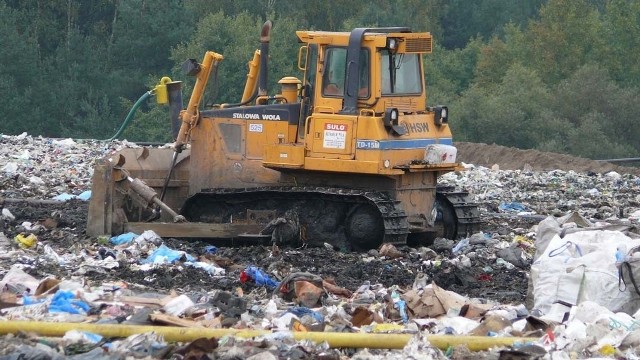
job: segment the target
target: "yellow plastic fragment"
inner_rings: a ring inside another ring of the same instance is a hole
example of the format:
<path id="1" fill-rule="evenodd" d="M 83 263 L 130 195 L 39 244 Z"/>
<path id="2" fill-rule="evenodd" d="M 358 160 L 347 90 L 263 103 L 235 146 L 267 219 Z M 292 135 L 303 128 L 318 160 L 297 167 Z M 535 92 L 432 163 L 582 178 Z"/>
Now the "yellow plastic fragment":
<path id="1" fill-rule="evenodd" d="M 615 355 L 616 351 L 616 350 L 612 345 L 606 344 L 599 349 L 599 352 L 604 356 L 611 356 Z"/>
<path id="2" fill-rule="evenodd" d="M 18 234 L 15 238 L 16 241 L 20 247 L 24 249 L 31 248 L 36 245 L 37 241 L 37 239 L 36 235 L 32 234 L 30 234 L 26 236 L 22 234 Z"/>

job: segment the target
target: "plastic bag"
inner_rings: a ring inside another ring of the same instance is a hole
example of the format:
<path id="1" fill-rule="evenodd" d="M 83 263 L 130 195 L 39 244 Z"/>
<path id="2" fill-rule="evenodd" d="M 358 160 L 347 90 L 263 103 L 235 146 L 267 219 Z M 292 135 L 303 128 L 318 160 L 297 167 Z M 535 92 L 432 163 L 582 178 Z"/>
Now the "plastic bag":
<path id="1" fill-rule="evenodd" d="M 49 313 L 57 313 L 64 312 L 72 314 L 85 314 L 89 311 L 90 307 L 87 303 L 79 299 L 75 299 L 75 295 L 69 291 L 59 290 L 53 297 L 49 306 Z"/>
<path id="2" fill-rule="evenodd" d="M 271 279 L 264 271 L 254 266 L 250 266 L 241 272 L 240 278 L 241 282 L 245 282 L 251 279 L 258 285 L 262 286 L 266 286 L 274 290 L 281 283 Z"/>
<path id="3" fill-rule="evenodd" d="M 305 307 L 291 307 L 286 311 L 295 315 L 299 318 L 301 318 L 306 315 L 310 315 L 313 319 L 319 323 L 323 323 L 324 321 L 324 316 L 318 312 L 317 312 Z"/>
<path id="4" fill-rule="evenodd" d="M 16 241 L 21 248 L 26 249 L 34 247 L 37 243 L 37 239 L 36 235 L 32 234 L 30 234 L 26 236 L 22 234 L 18 234 L 15 238 Z"/>
<path id="5" fill-rule="evenodd" d="M 111 237 L 110 242 L 115 245 L 118 245 L 131 242 L 134 238 L 138 237 L 139 235 L 132 232 L 128 232 L 117 236 Z"/>
<path id="6" fill-rule="evenodd" d="M 167 246 L 163 244 L 155 250 L 147 259 L 142 261 L 144 263 L 162 264 L 163 263 L 172 263 L 179 260 L 184 257 L 187 262 L 191 262 L 195 261 L 195 258 L 183 251 L 174 250 L 167 247 Z"/>
<path id="7" fill-rule="evenodd" d="M 557 234 L 549 241 L 546 248 L 531 267 L 531 279 L 533 287 L 534 307 L 540 310 L 545 314 L 549 314 L 554 303 L 559 302 L 571 305 L 576 305 L 586 301 L 592 301 L 615 312 L 633 313 L 640 305 L 640 297 L 631 289 L 619 289 L 618 276 L 618 269 L 616 265 L 616 253 L 622 245 L 631 247 L 640 245 L 640 240 L 631 238 L 618 231 L 600 231 L 584 231 L 567 234 L 563 239 Z"/>

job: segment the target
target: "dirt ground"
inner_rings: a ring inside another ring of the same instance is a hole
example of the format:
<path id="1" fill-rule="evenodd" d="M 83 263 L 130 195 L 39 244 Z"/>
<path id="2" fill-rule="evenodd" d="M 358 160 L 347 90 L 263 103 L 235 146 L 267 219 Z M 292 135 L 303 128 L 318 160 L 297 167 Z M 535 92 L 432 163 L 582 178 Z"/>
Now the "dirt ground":
<path id="1" fill-rule="evenodd" d="M 640 175 L 640 167 L 620 166 L 607 162 L 602 162 L 568 155 L 537 151 L 538 150 L 525 150 L 492 144 L 473 143 L 463 142 L 455 142 L 458 153 L 457 160 L 470 164 L 481 166 L 490 167 L 497 163 L 502 170 L 522 170 L 528 165 L 529 169 L 535 171 L 545 171 L 557 169 L 566 171 L 606 173 L 612 171 L 637 175 Z"/>
<path id="2" fill-rule="evenodd" d="M 397 259 L 385 259 L 374 254 L 340 252 L 327 248 L 283 249 L 277 256 L 271 256 L 270 246 L 254 246 L 247 247 L 221 247 L 216 256 L 219 262 L 226 264 L 227 276 L 213 278 L 201 270 L 186 266 L 154 269 L 150 272 L 132 270 L 129 265 L 140 259 L 129 259 L 121 262 L 121 266 L 113 270 L 95 269 L 84 275 L 88 282 L 98 285 L 106 281 L 125 281 L 133 289 L 166 293 L 173 289 L 179 292 L 188 291 L 233 290 L 239 287 L 246 291 L 259 290 L 253 285 L 240 282 L 240 272 L 245 266 L 254 265 L 262 268 L 271 273 L 287 273 L 297 271 L 304 271 L 335 280 L 336 284 L 353 291 L 367 281 L 373 284 L 380 283 L 387 287 L 396 285 L 402 288 L 410 287 L 419 271 L 425 273 L 440 286 L 470 297 L 487 299 L 505 303 L 523 303 L 527 290 L 527 268 L 505 269 L 480 256 L 473 260 L 471 268 L 462 269 L 449 265 L 439 266 L 425 266 L 417 248 L 401 247 L 404 257 Z M 88 204 L 77 199 L 56 205 L 6 205 L 17 218 L 12 224 L 2 224 L 2 231 L 10 238 L 20 230 L 17 225 L 25 221 L 35 222 L 39 220 L 50 219 L 57 225 L 51 230 L 38 234 L 40 244 L 47 244 L 61 251 L 99 253 L 100 248 L 111 246 L 84 235 Z M 620 173 L 640 174 L 640 169 L 623 167 L 569 156 L 483 144 L 457 143 L 460 161 L 486 166 L 499 164 L 501 169 L 521 169 L 527 164 L 534 170 L 545 170 L 558 169 L 582 172 L 606 172 L 614 170 Z M 484 232 L 508 232 L 515 228 L 530 228 L 538 220 L 516 219 L 498 219 L 485 218 Z M 77 269 L 40 264 L 26 270 L 37 278 L 53 275 L 59 278 L 75 277 Z M 202 255 L 206 246 L 216 242 L 188 241 L 173 239 L 164 239 L 167 246 L 174 249 L 183 250 L 193 255 Z M 446 249 L 440 256 L 449 258 L 453 257 Z"/>

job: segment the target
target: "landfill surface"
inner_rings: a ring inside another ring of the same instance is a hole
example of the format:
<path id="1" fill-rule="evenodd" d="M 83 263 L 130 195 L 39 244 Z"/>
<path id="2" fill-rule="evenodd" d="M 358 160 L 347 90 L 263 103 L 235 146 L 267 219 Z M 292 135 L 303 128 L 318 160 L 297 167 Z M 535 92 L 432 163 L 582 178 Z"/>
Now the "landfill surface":
<path id="1" fill-rule="evenodd" d="M 539 226 L 548 217 L 576 216 L 559 225 L 563 236 L 580 225 L 601 232 L 604 226 L 622 226 L 631 237 L 640 218 L 640 169 L 567 156 L 484 144 L 456 143 L 463 170 L 442 176 L 440 182 L 469 191 L 480 208 L 483 222 L 480 232 L 459 240 L 436 239 L 433 243 L 415 247 L 386 245 L 367 252 L 341 252 L 330 246 L 310 248 L 277 247 L 266 244 L 242 246 L 226 243 L 164 239 L 151 232 L 120 237 L 90 237 L 85 234 L 93 162 L 122 148 L 138 146 L 124 141 L 106 142 L 40 138 L 25 134 L 0 138 L 0 351 L 0 359 L 124 358 L 223 359 L 446 359 L 502 359 L 639 358 L 640 322 L 635 321 L 635 302 L 626 302 L 626 314 L 582 298 L 559 313 L 557 302 L 534 308 L 546 298 L 530 285 L 532 264 L 544 250 L 540 244 Z M 100 336 L 100 326 L 140 325 L 164 328 L 226 329 L 227 335 L 211 338 L 167 340 L 160 331 L 130 334 L 118 337 Z M 339 346 L 329 338 L 315 342 L 295 338 L 296 334 L 316 332 L 366 335 L 408 335 L 400 347 L 382 342 L 372 346 Z M 37 324 L 42 321 L 63 324 L 55 336 L 41 336 L 27 326 L 19 332 L 6 330 L 15 321 Z M 470 335 L 482 337 L 481 344 L 456 344 L 453 338 L 468 341 Z M 228 335 L 246 329 L 269 332 L 258 336 Z M 96 325 L 96 331 L 79 330 L 79 324 Z M 441 344 L 436 336 L 446 336 L 453 340 Z M 610 280 L 617 290 L 619 278 Z M 587 225 L 571 219 L 582 218 Z"/>

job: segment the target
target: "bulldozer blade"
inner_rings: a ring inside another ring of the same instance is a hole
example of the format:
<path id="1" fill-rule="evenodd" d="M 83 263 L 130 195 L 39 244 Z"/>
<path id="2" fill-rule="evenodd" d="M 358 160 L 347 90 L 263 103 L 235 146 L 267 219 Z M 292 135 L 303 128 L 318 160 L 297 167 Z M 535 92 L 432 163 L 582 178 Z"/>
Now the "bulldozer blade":
<path id="1" fill-rule="evenodd" d="M 152 230 L 160 236 L 164 238 L 168 237 L 183 238 L 235 238 L 240 237 L 245 234 L 258 234 L 265 225 L 232 224 L 196 223 L 158 223 L 136 222 L 125 223 L 125 231 L 131 232 L 139 234 L 147 230 Z"/>

